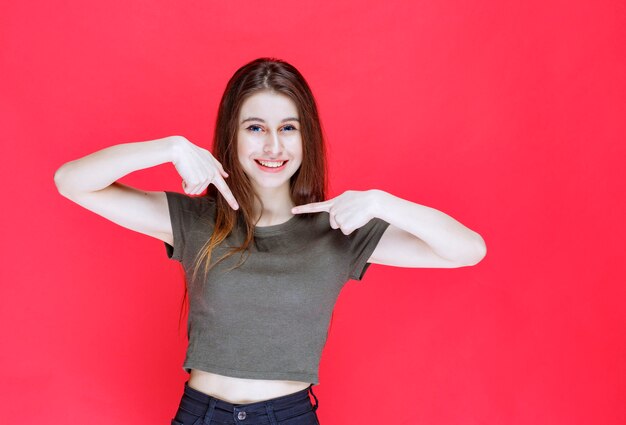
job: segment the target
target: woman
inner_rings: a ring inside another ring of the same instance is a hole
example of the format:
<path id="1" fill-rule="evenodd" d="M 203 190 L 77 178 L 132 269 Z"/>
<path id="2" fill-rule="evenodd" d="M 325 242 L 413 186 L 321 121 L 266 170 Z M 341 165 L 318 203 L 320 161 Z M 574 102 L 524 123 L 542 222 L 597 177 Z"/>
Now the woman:
<path id="1" fill-rule="evenodd" d="M 54 176 L 60 194 L 122 226 L 163 240 L 168 257 L 181 263 L 185 271 L 190 304 L 188 324 L 189 343 L 183 369 L 191 373 L 172 424 L 320 424 L 309 395 L 313 384 L 319 382 L 317 370 L 335 300 L 347 279 L 361 280 L 370 263 L 407 267 L 459 267 L 477 264 L 487 252 L 481 236 L 440 211 L 399 198 L 380 190 L 347 191 L 332 199 L 327 199 L 325 146 L 315 101 L 307 82 L 293 66 L 281 60 L 262 57 L 239 68 L 228 83 L 219 106 L 212 153 L 181 136 L 112 146 L 63 165 Z M 130 172 L 172 161 L 181 178 L 185 195 L 176 192 L 139 190 L 115 181 Z"/>

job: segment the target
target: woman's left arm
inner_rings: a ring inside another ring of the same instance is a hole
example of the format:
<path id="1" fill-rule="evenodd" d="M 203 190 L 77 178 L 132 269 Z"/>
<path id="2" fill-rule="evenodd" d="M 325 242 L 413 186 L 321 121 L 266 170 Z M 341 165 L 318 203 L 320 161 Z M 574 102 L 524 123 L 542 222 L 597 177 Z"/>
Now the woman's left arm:
<path id="1" fill-rule="evenodd" d="M 383 235 L 368 262 L 403 267 L 436 267 L 449 268 L 475 265 L 483 259 L 486 254 L 486 245 L 482 237 L 476 232 L 468 228 L 450 216 L 433 208 L 408 201 L 381 190 L 373 189 L 362 193 L 370 196 L 371 215 L 391 223 Z"/>
<path id="2" fill-rule="evenodd" d="M 331 228 L 340 230 L 347 235 L 368 223 L 372 218 L 377 217 L 389 223 L 373 252 L 367 262 L 401 267 L 452 268 L 475 265 L 483 259 L 486 254 L 486 246 L 482 237 L 445 213 L 429 207 L 405 200 L 378 189 L 361 191 L 349 190 L 334 198 L 324 201 L 295 206 L 291 212 L 295 214 L 328 211 Z"/>

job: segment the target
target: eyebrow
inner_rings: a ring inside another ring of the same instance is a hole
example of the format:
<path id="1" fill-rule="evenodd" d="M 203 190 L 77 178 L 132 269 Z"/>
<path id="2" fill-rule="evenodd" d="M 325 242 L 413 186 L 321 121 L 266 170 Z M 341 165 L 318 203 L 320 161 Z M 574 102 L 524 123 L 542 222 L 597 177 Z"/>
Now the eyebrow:
<path id="1" fill-rule="evenodd" d="M 248 121 L 259 121 L 264 123 L 266 122 L 262 119 L 257 117 L 250 117 L 245 119 L 240 123 L 242 124 Z M 297 118 L 293 117 L 289 117 L 282 120 L 281 121 L 281 122 L 294 121 L 300 122 L 301 121 Z"/>

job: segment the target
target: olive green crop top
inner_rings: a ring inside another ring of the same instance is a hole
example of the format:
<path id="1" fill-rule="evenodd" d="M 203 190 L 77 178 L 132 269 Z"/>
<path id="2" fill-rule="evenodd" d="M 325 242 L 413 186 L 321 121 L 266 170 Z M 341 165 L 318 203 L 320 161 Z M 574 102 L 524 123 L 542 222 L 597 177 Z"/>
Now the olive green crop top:
<path id="1" fill-rule="evenodd" d="M 189 294 L 188 343 L 183 369 L 189 373 L 192 368 L 233 377 L 256 379 L 289 380 L 318 383 L 318 369 L 322 350 L 326 342 L 331 314 L 341 289 L 348 280 L 361 280 L 369 265 L 368 260 L 389 223 L 377 217 L 348 235 L 330 226 L 328 212 L 298 215 L 281 224 L 255 228 L 255 240 L 243 264 L 231 271 L 223 272 L 241 261 L 239 252 L 213 266 L 202 285 L 190 284 L 195 256 L 209 238 L 214 228 L 216 201 L 206 196 L 194 197 L 179 193 L 166 191 L 173 234 L 173 246 L 165 243 L 167 257 L 181 263 L 186 273 Z M 211 255 L 212 264 L 233 246 L 240 246 L 243 241 L 243 230 L 238 226 Z M 200 280 L 204 267 L 203 263 L 198 274 Z"/>

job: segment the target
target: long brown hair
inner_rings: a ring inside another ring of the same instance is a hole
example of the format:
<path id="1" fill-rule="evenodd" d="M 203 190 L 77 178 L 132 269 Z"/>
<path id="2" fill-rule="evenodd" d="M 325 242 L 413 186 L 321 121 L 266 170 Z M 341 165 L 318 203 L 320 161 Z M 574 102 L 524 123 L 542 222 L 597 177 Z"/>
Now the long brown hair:
<path id="1" fill-rule="evenodd" d="M 265 90 L 288 96 L 297 106 L 300 122 L 303 159 L 300 167 L 290 179 L 290 196 L 295 205 L 324 201 L 327 193 L 327 166 L 325 140 L 315 99 L 307 82 L 295 67 L 280 59 L 262 57 L 245 64 L 236 71 L 227 84 L 219 105 L 211 153 L 218 160 L 229 175 L 226 182 L 239 205 L 239 209 L 234 211 L 214 185 L 209 185 L 205 196 L 214 200 L 216 204 L 216 215 L 214 229 L 209 239 L 198 253 L 194 262 L 193 273 L 190 284 L 195 282 L 199 268 L 204 262 L 204 281 L 209 270 L 217 263 L 238 252 L 242 256 L 254 239 L 254 197 L 258 199 L 263 209 L 263 202 L 254 191 L 249 179 L 238 161 L 237 148 L 238 119 L 242 104 L 251 95 Z M 210 264 L 212 250 L 225 240 L 238 223 L 242 223 L 246 235 L 243 244 L 230 250 L 214 263 Z M 187 284 L 184 291 L 183 302 L 187 299 Z M 314 213 L 300 214 L 305 217 L 311 217 Z M 241 260 L 233 269 L 242 264 Z"/>

